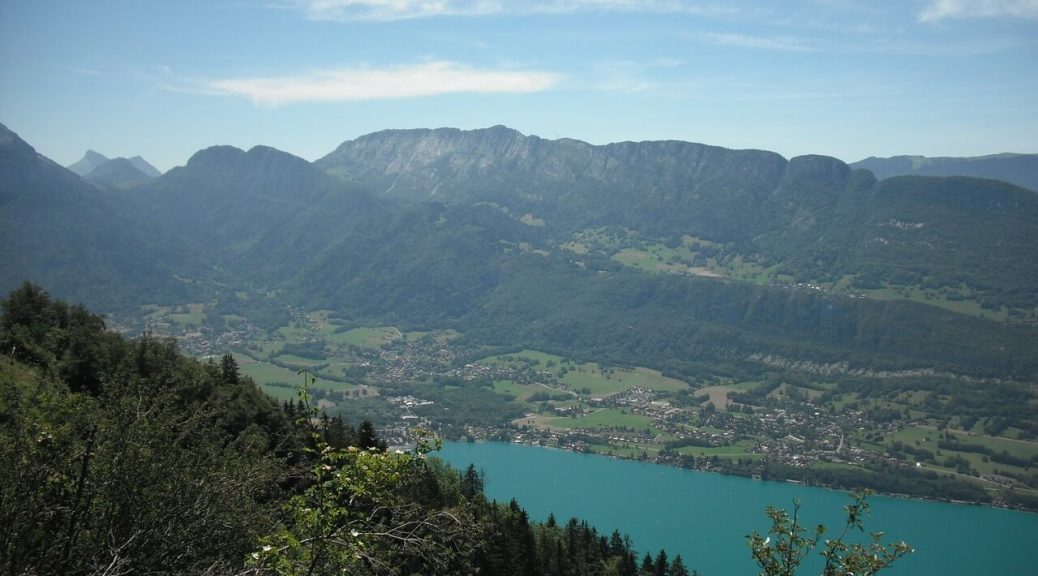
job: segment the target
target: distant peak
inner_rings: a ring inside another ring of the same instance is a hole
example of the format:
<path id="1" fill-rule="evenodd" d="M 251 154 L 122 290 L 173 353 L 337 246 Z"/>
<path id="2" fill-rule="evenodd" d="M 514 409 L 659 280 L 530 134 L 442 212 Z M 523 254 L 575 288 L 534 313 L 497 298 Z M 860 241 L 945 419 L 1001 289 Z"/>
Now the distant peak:
<path id="1" fill-rule="evenodd" d="M 68 169 L 82 177 L 90 173 L 104 163 L 109 161 L 109 158 L 89 148 L 80 160 L 68 166 Z"/>
<path id="2" fill-rule="evenodd" d="M 156 178 L 161 176 L 161 172 L 139 155 L 129 158 L 129 162 L 138 170 L 150 178 Z"/>
<path id="3" fill-rule="evenodd" d="M 246 154 L 245 151 L 230 145 L 216 145 L 201 150 L 192 155 L 188 161 L 186 166 L 191 168 L 226 165 L 234 165 Z"/>

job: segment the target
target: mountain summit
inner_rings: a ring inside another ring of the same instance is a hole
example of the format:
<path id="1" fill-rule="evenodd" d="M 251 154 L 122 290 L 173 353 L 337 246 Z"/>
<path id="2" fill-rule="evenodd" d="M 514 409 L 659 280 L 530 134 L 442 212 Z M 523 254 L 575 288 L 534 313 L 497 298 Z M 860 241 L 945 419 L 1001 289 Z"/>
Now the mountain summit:
<path id="1" fill-rule="evenodd" d="M 66 168 L 80 176 L 85 176 L 109 160 L 109 158 L 93 150 L 87 150 L 83 157 L 78 161 L 68 166 Z"/>
<path id="2" fill-rule="evenodd" d="M 125 188 L 127 183 L 138 183 L 160 176 L 161 172 L 139 155 L 129 159 L 123 158 L 110 159 L 104 155 L 92 150 L 87 150 L 83 158 L 66 167 L 71 171 L 88 180 Z M 105 165 L 114 161 L 119 161 L 114 164 L 106 167 Z"/>

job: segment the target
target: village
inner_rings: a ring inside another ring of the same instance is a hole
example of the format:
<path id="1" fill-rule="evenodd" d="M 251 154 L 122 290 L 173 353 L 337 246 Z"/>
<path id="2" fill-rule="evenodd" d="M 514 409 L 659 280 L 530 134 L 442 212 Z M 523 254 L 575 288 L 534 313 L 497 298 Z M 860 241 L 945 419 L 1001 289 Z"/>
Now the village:
<path id="1" fill-rule="evenodd" d="M 282 402 L 294 397 L 302 371 L 315 376 L 309 395 L 323 413 L 340 414 L 348 420 L 371 419 L 391 446 L 409 449 L 416 429 L 426 430 L 452 441 L 498 441 L 529 444 L 695 469 L 758 477 L 777 464 L 787 470 L 860 469 L 881 464 L 904 468 L 918 467 L 923 464 L 889 454 L 885 439 L 909 424 L 902 418 L 875 419 L 868 407 L 783 383 L 764 394 L 752 384 L 701 382 L 693 385 L 644 368 L 599 365 L 529 350 L 487 352 L 449 332 L 404 333 L 394 328 L 330 330 L 313 314 L 293 310 L 293 326 L 271 333 L 242 320 L 215 328 L 206 324 L 179 326 L 167 316 L 152 317 L 144 328 L 152 335 L 175 337 L 182 350 L 199 358 L 212 358 L 231 349 L 245 374 Z"/>

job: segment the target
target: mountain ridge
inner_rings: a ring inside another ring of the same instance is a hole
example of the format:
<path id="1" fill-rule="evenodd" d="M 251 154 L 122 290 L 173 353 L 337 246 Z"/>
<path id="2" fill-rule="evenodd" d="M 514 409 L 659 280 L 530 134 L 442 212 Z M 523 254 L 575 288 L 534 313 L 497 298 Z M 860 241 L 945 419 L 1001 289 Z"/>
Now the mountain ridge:
<path id="1" fill-rule="evenodd" d="M 104 162 L 86 174 L 81 176 L 84 180 L 121 189 L 133 188 L 149 181 L 152 177 L 140 170 L 131 160 L 124 158 L 116 158 Z"/>
<path id="2" fill-rule="evenodd" d="M 129 158 L 118 157 L 110 158 L 89 148 L 82 158 L 76 162 L 67 166 L 67 169 L 86 179 L 105 184 L 112 184 L 122 181 L 135 183 L 139 178 L 124 165 L 127 163 L 132 165 L 133 169 L 140 172 L 146 179 L 155 178 L 161 175 L 161 172 L 139 155 Z M 125 177 L 113 180 L 113 175 L 121 174 Z M 119 161 L 114 165 L 103 168 L 107 164 L 114 161 Z M 130 175 L 134 178 L 127 179 Z"/>
<path id="3" fill-rule="evenodd" d="M 46 284 L 107 309 L 122 309 L 140 302 L 141 297 L 178 299 L 186 297 L 190 291 L 175 279 L 172 270 L 189 258 L 170 238 L 149 228 L 146 222 L 126 214 L 122 200 L 111 191 L 85 181 L 73 172 L 48 159 L 4 126 L 0 125 L 0 275 L 0 285 L 13 288 L 28 279 Z"/>
<path id="4" fill-rule="evenodd" d="M 918 155 L 906 155 L 887 157 L 870 157 L 850 164 L 851 166 L 870 170 L 880 179 L 896 176 L 907 175 L 934 176 L 967 176 L 1000 180 L 1038 192 L 1038 154 L 1000 153 L 973 157 L 929 157 Z"/>
<path id="5" fill-rule="evenodd" d="M 989 344 L 966 348 L 942 336 L 924 351 L 901 350 L 906 327 L 896 315 L 937 335 L 948 310 L 917 303 L 860 302 L 847 295 L 855 290 L 926 289 L 931 296 L 966 298 L 990 308 L 1034 309 L 1038 267 L 1033 258 L 1038 229 L 1038 194 L 1001 182 L 971 178 L 900 177 L 881 180 L 829 156 L 809 155 L 788 159 L 767 151 L 743 151 L 672 141 L 595 146 L 572 140 L 550 141 L 498 127 L 479 131 L 442 130 L 394 131 L 370 135 L 359 149 L 348 143 L 332 160 L 313 163 L 270 147 L 214 146 L 197 152 L 187 163 L 122 194 L 88 185 L 66 169 L 51 164 L 15 135 L 4 136 L 0 190 L 26 197 L 72 193 L 82 200 L 22 203 L 4 214 L 20 236 L 8 242 L 15 250 L 3 257 L 4 282 L 16 285 L 27 278 L 50 286 L 55 293 L 110 305 L 119 285 L 132 292 L 126 302 L 194 296 L 240 310 L 239 295 L 257 287 L 298 308 L 320 306 L 374 322 L 408 322 L 420 326 L 462 326 L 486 339 L 517 318 L 527 319 L 506 338 L 564 346 L 568 342 L 621 358 L 649 340 L 676 355 L 771 351 L 823 360 L 850 356 L 912 367 L 941 359 L 986 374 L 1029 374 L 1034 363 L 1000 323 L 974 318 L 967 324 Z M 680 270 L 721 262 L 767 273 L 755 289 L 744 279 L 651 274 L 623 265 L 620 253 L 644 251 L 653 243 L 684 250 L 656 263 Z M 581 252 L 569 245 L 595 235 L 621 241 L 611 250 L 589 242 Z M 615 324 L 625 315 L 638 330 L 629 335 Z M 824 291 L 815 299 L 799 292 L 798 284 Z M 531 298 L 563 302 L 561 311 Z M 574 333 L 576 325 L 597 332 L 593 335 Z M 31 233 L 17 222 L 36 222 Z"/>

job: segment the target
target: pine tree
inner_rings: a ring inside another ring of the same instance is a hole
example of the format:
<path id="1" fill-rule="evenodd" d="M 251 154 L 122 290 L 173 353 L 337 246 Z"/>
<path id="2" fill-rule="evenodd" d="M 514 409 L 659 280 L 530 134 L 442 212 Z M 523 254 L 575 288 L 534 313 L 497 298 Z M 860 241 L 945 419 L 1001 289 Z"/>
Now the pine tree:
<path id="1" fill-rule="evenodd" d="M 461 491 L 462 495 L 471 500 L 477 497 L 482 497 L 484 486 L 484 480 L 483 475 L 476 470 L 474 464 L 470 464 L 462 476 L 461 487 Z"/>
<path id="2" fill-rule="evenodd" d="M 655 569 L 655 564 L 652 557 L 651 553 L 647 552 L 643 558 L 639 574 L 642 576 L 653 576 Z"/>
<path id="3" fill-rule="evenodd" d="M 669 566 L 668 557 L 664 549 L 660 549 L 655 561 L 653 573 L 654 576 L 669 576 Z"/>
<path id="4" fill-rule="evenodd" d="M 376 449 L 374 450 L 385 451 L 386 447 L 385 442 L 378 438 L 373 424 L 367 420 L 363 420 L 358 429 L 358 446 L 363 450 Z"/>
<path id="5" fill-rule="evenodd" d="M 691 576 L 680 554 L 675 556 L 669 567 L 669 576 Z"/>
<path id="6" fill-rule="evenodd" d="M 240 378 L 238 366 L 232 355 L 228 353 L 229 354 L 224 354 L 221 360 L 221 372 L 222 382 L 229 385 L 238 385 L 240 381 Z"/>

